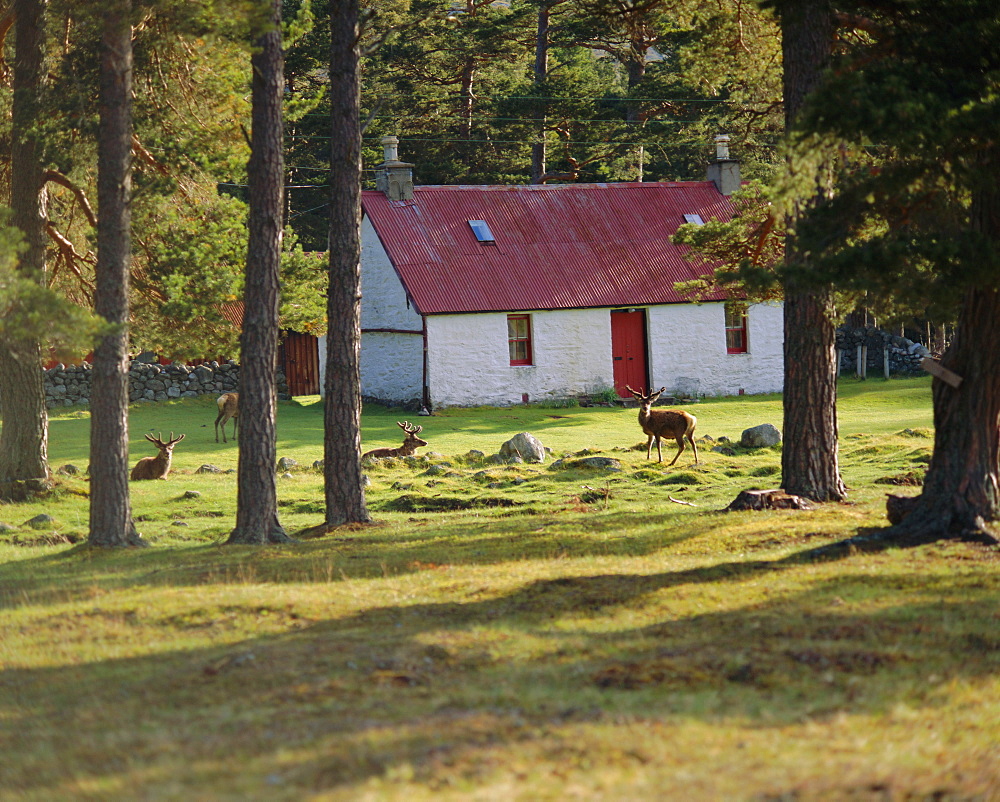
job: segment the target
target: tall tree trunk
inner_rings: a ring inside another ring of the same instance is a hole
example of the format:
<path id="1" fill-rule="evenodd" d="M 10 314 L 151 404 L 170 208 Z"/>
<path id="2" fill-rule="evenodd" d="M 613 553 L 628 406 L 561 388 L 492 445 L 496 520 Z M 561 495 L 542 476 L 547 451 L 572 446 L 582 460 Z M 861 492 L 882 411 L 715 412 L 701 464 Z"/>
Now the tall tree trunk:
<path id="1" fill-rule="evenodd" d="M 1000 341 L 1000 291 L 994 286 L 979 286 L 966 291 L 951 344 L 940 363 L 963 379 L 957 389 L 935 377 L 932 385 L 935 431 L 934 452 L 925 479 L 922 493 L 913 509 L 901 523 L 887 531 L 887 536 L 894 539 L 924 541 L 952 535 L 995 541 L 996 537 L 985 529 L 986 522 L 1000 521 L 1000 352 L 994 345 Z M 974 192 L 971 210 L 971 228 L 993 241 L 994 248 L 1000 247 L 1000 191 L 994 186 Z M 984 175 L 995 174 L 1000 162 L 1000 153 L 994 153 L 992 163 L 982 164 Z"/>
<path id="2" fill-rule="evenodd" d="M 843 500 L 847 494 L 838 469 L 838 426 L 836 413 L 837 365 L 836 361 L 834 311 L 829 291 L 804 291 L 786 282 L 784 306 L 784 391 L 783 395 L 784 427 L 782 454 L 782 485 L 786 492 L 821 502 Z"/>
<path id="3" fill-rule="evenodd" d="M 359 20 L 358 0 L 332 0 L 330 7 L 331 35 L 330 70 L 331 116 L 331 152 L 327 360 L 324 389 L 324 458 L 326 525 L 332 527 L 351 522 L 366 522 L 370 520 L 366 507 L 360 463 L 360 429 L 361 407 L 360 376 L 360 182 L 361 168 L 360 145 Z"/>
<path id="4" fill-rule="evenodd" d="M 629 59 L 626 66 L 628 81 L 629 94 L 633 94 L 642 86 L 646 73 L 646 46 L 642 40 L 634 39 L 630 42 L 629 53 Z M 639 123 L 641 102 L 631 98 L 627 100 L 625 122 L 632 125 Z"/>
<path id="5" fill-rule="evenodd" d="M 534 91 L 536 96 L 541 96 L 548 91 L 547 86 L 550 18 L 550 0 L 544 0 L 540 3 L 537 20 L 534 72 Z M 547 102 L 537 98 L 534 103 L 535 109 L 533 116 L 538 139 L 531 145 L 531 184 L 539 184 L 546 171 L 546 152 L 545 129 Z"/>
<path id="6" fill-rule="evenodd" d="M 104 5 L 100 76 L 100 123 L 98 149 L 98 210 L 95 312 L 116 328 L 102 338 L 95 349 L 92 375 L 90 467 L 91 489 L 89 542 L 93 545 L 114 547 L 146 545 L 135 529 L 130 506 L 128 452 L 128 383 L 127 326 L 129 314 L 131 163 L 131 109 L 132 85 L 131 0 L 117 0 Z"/>
<path id="7" fill-rule="evenodd" d="M 24 235 L 27 247 L 19 261 L 18 270 L 42 284 L 45 278 L 45 209 L 42 173 L 35 125 L 38 112 L 38 98 L 43 76 L 44 26 L 42 0 L 14 0 L 15 40 L 11 145 L 11 204 L 13 208 L 13 223 Z M 0 431 L 0 500 L 22 500 L 29 495 L 47 489 L 49 474 L 47 455 L 47 414 L 38 340 L 0 337 L 0 413 L 4 422 Z"/>
<path id="8" fill-rule="evenodd" d="M 847 491 L 839 474 L 837 447 L 836 383 L 837 377 L 834 314 L 831 291 L 806 289 L 789 279 L 784 286 L 784 356 L 782 485 L 786 492 L 821 502 L 844 500 Z M 783 80 L 786 128 L 790 132 L 806 97 L 816 86 L 829 59 L 834 32 L 832 11 L 828 0 L 788 0 L 780 6 L 784 69 Z M 801 264 L 809 256 L 798 251 L 793 233 L 786 242 L 786 262 Z"/>
<path id="9" fill-rule="evenodd" d="M 238 494 L 236 525 L 227 543 L 258 544 L 291 540 L 278 521 L 276 478 L 276 379 L 284 169 L 282 108 L 284 63 L 281 36 L 281 0 L 261 0 L 268 11 L 268 27 L 257 40 L 252 58 L 252 117 L 251 154 L 248 166 L 249 200 L 249 234 L 240 365 Z"/>

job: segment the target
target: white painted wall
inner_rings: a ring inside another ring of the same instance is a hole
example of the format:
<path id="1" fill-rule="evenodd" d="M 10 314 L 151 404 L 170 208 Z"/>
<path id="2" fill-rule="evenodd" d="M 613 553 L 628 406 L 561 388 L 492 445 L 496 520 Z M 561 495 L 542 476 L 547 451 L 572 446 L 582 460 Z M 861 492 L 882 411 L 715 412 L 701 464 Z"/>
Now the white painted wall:
<path id="1" fill-rule="evenodd" d="M 783 311 L 780 303 L 752 304 L 748 310 L 748 353 L 728 354 L 726 350 L 724 304 L 718 303 L 664 305 L 648 309 L 648 336 L 651 382 L 654 387 L 666 386 L 668 393 L 681 392 L 696 384 L 698 394 L 703 396 L 736 395 L 741 390 L 748 394 L 772 393 L 781 392 L 783 385 Z"/>
<path id="2" fill-rule="evenodd" d="M 362 220 L 361 235 L 361 263 L 362 267 L 361 288 L 362 295 L 361 308 L 361 329 L 386 328 L 421 331 L 422 325 L 420 316 L 408 302 L 404 288 L 366 215 Z"/>
<path id="3" fill-rule="evenodd" d="M 362 333 L 360 366 L 362 395 L 385 401 L 402 402 L 422 399 L 423 363 L 423 338 L 419 335 L 380 333 Z"/>
<path id="4" fill-rule="evenodd" d="M 506 313 L 488 313 L 472 315 L 436 315 L 427 317 L 429 378 L 432 403 L 436 406 L 506 405 L 522 402 L 524 394 L 531 402 L 595 392 L 613 385 L 610 319 L 609 309 L 563 310 L 531 313 L 534 364 L 530 366 L 510 366 Z"/>
<path id="5" fill-rule="evenodd" d="M 362 395 L 395 401 L 422 399 L 423 363 L 422 319 L 408 302 L 405 290 L 368 218 L 363 216 L 361 230 L 361 321 L 362 335 L 360 368 Z M 326 338 L 321 336 L 319 344 L 321 394 L 325 385 L 326 355 Z M 365 332 L 369 329 L 395 329 L 415 333 Z"/>

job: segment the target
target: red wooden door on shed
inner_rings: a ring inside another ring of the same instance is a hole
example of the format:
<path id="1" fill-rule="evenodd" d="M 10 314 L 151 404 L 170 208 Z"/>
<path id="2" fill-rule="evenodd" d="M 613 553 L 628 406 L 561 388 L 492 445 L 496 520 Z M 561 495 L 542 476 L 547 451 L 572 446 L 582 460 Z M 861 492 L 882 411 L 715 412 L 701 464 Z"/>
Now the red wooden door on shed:
<path id="1" fill-rule="evenodd" d="M 630 397 L 629 393 L 624 387 L 628 385 L 638 390 L 645 390 L 647 381 L 645 311 L 611 311 L 611 329 L 613 364 L 613 376 L 615 389 L 621 397 Z"/>
<path id="2" fill-rule="evenodd" d="M 315 336 L 289 331 L 285 333 L 280 345 L 279 362 L 283 367 L 291 396 L 295 396 L 320 394 L 319 373 L 318 340 Z"/>

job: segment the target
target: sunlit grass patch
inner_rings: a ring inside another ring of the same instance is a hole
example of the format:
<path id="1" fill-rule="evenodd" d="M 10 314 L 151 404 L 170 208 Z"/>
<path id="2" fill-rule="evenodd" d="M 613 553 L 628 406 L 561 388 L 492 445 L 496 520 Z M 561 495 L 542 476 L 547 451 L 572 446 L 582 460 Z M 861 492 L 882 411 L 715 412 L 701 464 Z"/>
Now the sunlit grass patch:
<path id="1" fill-rule="evenodd" d="M 279 517 L 289 533 L 312 532 L 288 547 L 222 546 L 235 520 L 236 474 L 197 474 L 202 463 L 236 467 L 236 444 L 214 444 L 211 405 L 186 402 L 134 410 L 137 425 L 188 430 L 169 481 L 131 484 L 134 514 L 153 549 L 108 551 L 48 539 L 87 533 L 87 482 L 60 476 L 59 493 L 45 501 L 0 509 L 0 617 L 0 797 L 16 799 L 109 798 L 373 799 L 660 799 L 776 799 L 898 798 L 991 799 L 1000 787 L 1000 640 L 997 636 L 1000 561 L 995 551 L 962 542 L 819 559 L 810 550 L 885 524 L 885 493 L 920 491 L 906 477 L 921 475 L 933 438 L 905 433 L 931 431 L 928 381 L 842 383 L 840 467 L 850 488 L 848 502 L 803 511 L 721 512 L 742 488 L 780 483 L 780 451 L 768 449 L 721 454 L 699 444 L 700 465 L 659 463 L 630 448 L 640 435 L 633 408 L 448 409 L 420 421 L 437 457 L 368 465 L 367 505 L 375 521 L 314 534 L 326 511 L 321 474 L 310 467 L 322 454 L 322 409 L 317 400 L 279 404 L 279 455 L 299 460 L 290 480 L 278 480 Z M 765 422 L 780 424 L 781 398 L 740 397 L 695 404 L 700 433 L 737 440 L 743 428 Z M 490 465 L 485 460 L 518 431 L 532 431 L 554 454 L 542 465 Z M 85 459 L 87 416 L 55 414 L 51 450 L 54 462 Z M 368 408 L 363 448 L 398 445 L 400 410 Z M 621 470 L 548 470 L 554 458 L 614 457 Z M 44 530 L 23 523 L 41 512 L 55 519 Z"/>

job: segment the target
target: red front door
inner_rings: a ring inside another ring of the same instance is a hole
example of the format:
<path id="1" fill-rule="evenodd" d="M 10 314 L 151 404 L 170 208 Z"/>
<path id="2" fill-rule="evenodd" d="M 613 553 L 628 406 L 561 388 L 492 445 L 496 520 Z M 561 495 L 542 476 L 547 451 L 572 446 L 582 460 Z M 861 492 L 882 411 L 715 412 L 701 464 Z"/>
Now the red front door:
<path id="1" fill-rule="evenodd" d="M 611 327 L 614 386 L 620 397 L 630 397 L 629 393 L 624 387 L 628 385 L 637 390 L 645 390 L 647 382 L 646 347 L 645 311 L 611 311 Z"/>

